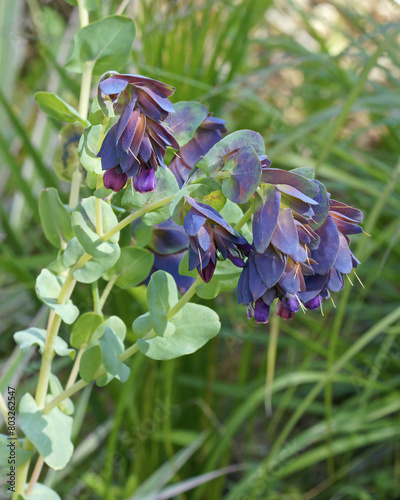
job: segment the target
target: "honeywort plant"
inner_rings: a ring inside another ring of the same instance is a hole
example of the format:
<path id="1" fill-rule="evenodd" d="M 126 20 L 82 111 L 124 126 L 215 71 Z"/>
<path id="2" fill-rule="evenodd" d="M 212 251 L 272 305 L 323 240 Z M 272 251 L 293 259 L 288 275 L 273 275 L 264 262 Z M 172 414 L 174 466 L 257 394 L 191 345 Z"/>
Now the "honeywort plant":
<path id="1" fill-rule="evenodd" d="M 31 328 L 15 333 L 15 341 L 23 351 L 37 344 L 42 357 L 35 395 L 23 394 L 19 404 L 20 435 L 15 485 L 10 486 L 14 498 L 59 498 L 53 490 L 37 482 L 44 464 L 55 470 L 65 468 L 73 452 L 71 437 L 74 407 L 70 397 L 92 382 L 103 387 L 115 378 L 125 383 L 131 370 L 124 362 L 139 351 L 154 360 L 167 360 L 195 352 L 220 331 L 219 316 L 210 308 L 189 301 L 196 295 L 207 300 L 237 287 L 239 302 L 247 306 L 247 315 L 258 323 L 267 323 L 273 302 L 277 316 L 291 320 L 297 312 L 322 308 L 322 301 L 344 287 L 344 278 L 360 264 L 350 250 L 350 235 L 361 232 L 362 212 L 331 198 L 323 184 L 314 178 L 314 171 L 306 166 L 287 171 L 272 167 L 262 137 L 252 130 L 242 130 L 226 135 L 226 123 L 195 101 L 172 103 L 173 86 L 139 75 L 119 73 L 113 69 L 126 65 L 135 35 L 133 21 L 118 14 L 90 24 L 84 3 L 79 1 L 81 28 L 74 36 L 74 46 L 66 69 L 82 75 L 79 107 L 78 111 L 53 93 L 37 92 L 37 104 L 51 117 L 70 124 L 61 129 L 57 173 L 63 179 L 71 182 L 69 206 L 63 204 L 55 187 L 43 190 L 39 199 L 39 209 L 44 235 L 59 250 L 58 259 L 40 273 L 36 282 L 36 294 L 49 309 L 47 329 Z M 102 310 L 113 287 L 128 289 L 146 283 L 147 312 L 133 320 L 132 329 L 138 340 L 132 345 L 124 345 L 127 326 L 117 315 L 105 316 Z M 54 356 L 70 356 L 73 362 L 69 378 L 60 382 L 51 371 Z M 71 299 L 76 282 L 87 284 L 87 294 L 94 297 L 92 311 L 84 310 Z M 62 322 L 72 326 L 69 343 L 57 336 Z M 97 94 L 88 109 L 93 76 L 98 78 Z M 85 183 L 92 196 L 80 199 L 80 188 Z M 100 294 L 99 279 L 108 281 Z"/>

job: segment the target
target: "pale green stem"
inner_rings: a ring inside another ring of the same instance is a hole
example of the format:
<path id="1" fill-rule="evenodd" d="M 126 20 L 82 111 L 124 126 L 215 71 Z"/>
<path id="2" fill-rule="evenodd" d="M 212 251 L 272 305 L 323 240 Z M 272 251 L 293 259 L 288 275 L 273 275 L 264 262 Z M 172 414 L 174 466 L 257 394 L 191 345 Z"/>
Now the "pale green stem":
<path id="1" fill-rule="evenodd" d="M 80 21 L 80 27 L 82 28 L 88 25 L 89 23 L 89 15 L 88 11 L 85 6 L 85 1 L 83 0 L 78 0 L 79 17 Z"/>
<path id="2" fill-rule="evenodd" d="M 106 286 L 100 298 L 99 304 L 99 308 L 100 312 L 100 314 L 110 293 L 115 283 L 118 278 L 118 275 L 114 275 L 116 276 L 111 277 Z"/>
<path id="3" fill-rule="evenodd" d="M 250 219 L 253 212 L 253 203 L 235 226 L 235 229 L 238 231 L 243 227 L 246 222 Z"/>
<path id="4" fill-rule="evenodd" d="M 104 242 L 108 240 L 114 235 L 129 224 L 147 213 L 167 204 L 173 199 L 175 195 L 170 196 L 162 199 L 152 203 L 144 205 L 143 207 L 130 215 L 124 219 L 118 224 L 113 228 L 103 235 L 101 238 Z"/>
<path id="5" fill-rule="evenodd" d="M 101 237 L 103 233 L 102 207 L 101 200 L 101 199 L 96 197 L 95 201 L 96 217 L 96 233 Z M 102 179 L 102 175 L 98 175 L 97 177 L 96 184 L 96 189 L 100 189 L 101 188 L 103 184 Z"/>
<path id="6" fill-rule="evenodd" d="M 87 345 L 85 342 L 79 349 L 75 359 L 74 364 L 69 377 L 66 385 L 66 389 L 67 389 L 74 385 L 75 382 L 79 372 L 80 362 Z"/>
<path id="7" fill-rule="evenodd" d="M 276 356 L 277 350 L 278 341 L 279 333 L 279 316 L 274 315 L 271 321 L 271 326 L 268 346 L 267 361 L 266 385 L 265 402 L 265 406 L 266 412 L 268 416 L 272 416 L 272 389 L 274 377 Z"/>
<path id="8" fill-rule="evenodd" d="M 93 306 L 93 311 L 94 309 L 95 314 L 101 314 L 100 299 L 99 293 L 98 282 L 93 282 L 95 283 L 92 283 Z"/>
<path id="9" fill-rule="evenodd" d="M 44 464 L 44 460 L 42 456 L 39 456 L 33 471 L 31 477 L 28 487 L 26 491 L 26 496 L 28 496 L 31 494 L 34 487 L 39 478 L 42 469 Z"/>
<path id="10" fill-rule="evenodd" d="M 0 393 L 0 411 L 4 419 L 6 425 L 7 427 L 8 417 L 8 409 L 2 394 Z"/>
<path id="11" fill-rule="evenodd" d="M 79 196 L 80 188 L 82 180 L 82 173 L 78 167 L 74 172 L 72 176 L 71 187 L 70 186 L 69 207 L 70 209 L 74 209 L 77 205 L 79 201 Z"/>
<path id="12" fill-rule="evenodd" d="M 47 392 L 51 369 L 52 360 L 54 355 L 54 343 L 58 333 L 61 322 L 61 317 L 52 310 L 50 310 L 47 332 L 39 375 L 39 376 L 35 399 L 37 404 L 40 408 L 44 406 Z M 73 276 L 73 271 L 71 270 L 62 287 L 57 301 L 60 305 L 71 295 L 75 284 L 75 280 Z"/>

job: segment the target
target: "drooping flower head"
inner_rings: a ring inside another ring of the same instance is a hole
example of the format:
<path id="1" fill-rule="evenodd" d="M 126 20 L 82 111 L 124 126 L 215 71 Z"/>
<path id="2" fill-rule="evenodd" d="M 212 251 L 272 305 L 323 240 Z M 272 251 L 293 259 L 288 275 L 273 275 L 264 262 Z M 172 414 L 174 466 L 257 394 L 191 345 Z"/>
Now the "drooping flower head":
<path id="1" fill-rule="evenodd" d="M 199 202 L 189 196 L 185 196 L 185 200 L 191 207 L 185 217 L 183 225 L 186 233 L 189 237 L 189 270 L 197 269 L 204 282 L 208 283 L 211 279 L 214 273 L 216 267 L 217 259 L 230 259 L 237 267 L 244 267 L 244 257 L 250 251 L 250 246 L 246 239 L 230 226 L 227 222 L 218 212 L 218 211 L 207 205 Z"/>
<path id="2" fill-rule="evenodd" d="M 174 88 L 161 82 L 138 75 L 111 73 L 107 73 L 101 80 L 99 84 L 99 102 L 103 110 L 107 111 L 107 105 L 112 107 L 113 112 L 120 118 L 111 128 L 104 139 L 98 155 L 101 159 L 102 168 L 107 171 L 104 177 L 104 186 L 118 192 L 125 184 L 128 177 L 133 179 L 133 187 L 140 192 L 154 191 L 157 182 L 155 172 L 159 166 L 166 168 L 163 160 L 167 147 L 180 148 L 171 132 L 167 129 L 163 122 L 174 110 L 172 105 L 168 98 L 173 94 Z"/>
<path id="3" fill-rule="evenodd" d="M 261 189 L 256 196 L 253 224 L 253 246 L 238 283 L 239 302 L 247 305 L 249 317 L 254 316 L 256 322 L 267 323 L 269 314 L 269 308 L 274 300 L 278 299 L 275 312 L 284 319 L 292 319 L 299 308 L 317 309 L 322 299 L 329 296 L 329 290 L 338 291 L 344 286 L 343 273 L 349 273 L 357 262 L 348 247 L 350 241 L 347 235 L 363 231 L 357 224 L 362 221 L 362 213 L 341 203 L 329 200 L 325 187 L 319 182 L 307 178 L 295 171 L 290 172 L 263 167 L 262 181 L 269 184 L 262 184 Z"/>

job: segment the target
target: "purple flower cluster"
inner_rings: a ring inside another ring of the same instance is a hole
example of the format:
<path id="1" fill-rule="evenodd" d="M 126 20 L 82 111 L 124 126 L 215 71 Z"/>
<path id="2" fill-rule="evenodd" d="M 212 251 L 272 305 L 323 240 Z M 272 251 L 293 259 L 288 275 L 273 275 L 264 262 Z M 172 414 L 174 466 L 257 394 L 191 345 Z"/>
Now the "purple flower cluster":
<path id="1" fill-rule="evenodd" d="M 106 171 L 104 178 L 104 187 L 117 191 L 121 190 L 126 184 L 128 177 L 133 179 L 133 185 L 136 190 L 142 193 L 155 190 L 157 182 L 155 174 L 158 167 L 166 168 L 163 160 L 168 146 L 178 150 L 179 146 L 172 133 L 168 130 L 163 122 L 174 110 L 172 105 L 168 98 L 173 94 L 174 88 L 161 82 L 138 75 L 110 73 L 99 82 L 99 102 L 105 110 L 107 104 L 111 102 L 114 112 L 119 118 L 106 135 L 98 155 L 101 159 L 102 169 Z"/>
<path id="2" fill-rule="evenodd" d="M 239 302 L 247 306 L 249 318 L 254 316 L 256 323 L 264 323 L 268 321 L 270 306 L 274 300 L 279 299 L 274 312 L 284 319 L 292 319 L 299 308 L 318 309 L 323 298 L 329 298 L 331 292 L 340 291 L 344 286 L 344 275 L 349 273 L 359 264 L 349 248 L 350 239 L 347 235 L 363 232 L 359 224 L 362 220 L 362 212 L 337 201 L 330 200 L 323 185 L 317 181 L 313 181 L 293 172 L 287 172 L 277 169 L 263 169 L 262 180 L 268 184 L 262 184 L 262 193 L 257 195 L 253 220 L 253 245 L 248 259 L 239 280 L 238 288 Z"/>

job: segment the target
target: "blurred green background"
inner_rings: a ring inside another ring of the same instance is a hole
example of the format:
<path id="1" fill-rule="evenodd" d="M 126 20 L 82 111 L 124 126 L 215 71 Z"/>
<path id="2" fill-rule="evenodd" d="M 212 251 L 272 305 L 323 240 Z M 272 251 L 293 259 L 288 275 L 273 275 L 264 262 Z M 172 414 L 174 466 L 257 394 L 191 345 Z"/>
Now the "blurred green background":
<path id="1" fill-rule="evenodd" d="M 53 486 L 64 499 L 144 500 L 170 498 L 201 500 L 302 499 L 400 499 L 400 127 L 400 4 L 391 0 L 334 1 L 312 0 L 148 0 L 121 2 L 106 0 L 89 14 L 92 21 L 122 9 L 137 22 L 137 36 L 130 65 L 126 70 L 163 80 L 177 87 L 173 100 L 198 100 L 227 122 L 227 130 L 254 129 L 264 137 L 268 156 L 278 168 L 313 167 L 334 197 L 364 210 L 366 234 L 353 236 L 353 250 L 362 263 L 358 273 L 365 289 L 354 276 L 333 304 L 325 303 L 323 312 L 298 313 L 293 321 L 257 326 L 249 321 L 234 292 L 219 296 L 212 305 L 222 318 L 221 334 L 194 355 L 167 362 L 155 362 L 139 354 L 131 360 L 132 375 L 127 383 L 112 382 L 107 388 L 88 387 L 75 398 L 76 418 L 73 434 L 76 448 L 72 461 L 64 471 L 44 471 L 40 481 Z M 56 252 L 44 238 L 39 222 L 37 200 L 43 186 L 58 186 L 67 202 L 68 185 L 59 181 L 51 169 L 60 125 L 39 112 L 32 95 L 39 90 L 53 91 L 77 107 L 80 79 L 64 70 L 73 35 L 79 25 L 77 10 L 62 0 L 0 0 L 0 146 L 1 168 L 0 197 L 0 334 L 0 389 L 13 384 L 19 396 L 35 387 L 39 362 L 37 352 L 22 354 L 15 349 L 12 334 L 31 325 L 44 326 L 47 312 L 35 296 L 34 281 L 40 270 L 54 260 Z M 143 310 L 140 292 L 114 291 L 104 312 L 120 315 L 128 326 Z M 265 383 L 271 330 L 278 339 L 273 385 Z M 78 284 L 73 300 L 83 312 L 92 308 L 90 288 Z M 54 370 L 63 382 L 67 379 L 71 360 L 55 359 Z M 69 330 L 63 324 L 60 335 L 68 340 Z"/>

